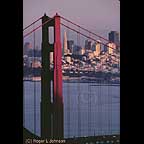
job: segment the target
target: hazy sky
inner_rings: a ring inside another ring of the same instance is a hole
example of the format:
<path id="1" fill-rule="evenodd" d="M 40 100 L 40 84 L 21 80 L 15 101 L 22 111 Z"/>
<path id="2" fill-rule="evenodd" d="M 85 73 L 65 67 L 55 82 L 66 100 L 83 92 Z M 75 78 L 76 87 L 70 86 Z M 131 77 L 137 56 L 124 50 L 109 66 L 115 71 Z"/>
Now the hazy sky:
<path id="1" fill-rule="evenodd" d="M 24 28 L 28 25 L 42 16 L 43 16 L 45 12 L 49 17 L 52 17 L 57 13 L 74 22 L 84 27 L 85 28 L 89 29 L 89 30 L 107 38 L 108 34 L 111 30 L 118 31 L 119 33 L 120 29 L 120 4 L 119 0 L 23 0 L 23 28 Z M 38 45 L 41 49 L 41 41 L 39 37 L 37 35 L 36 40 L 36 45 Z M 23 40 L 25 41 L 29 41 L 29 39 L 33 46 L 34 44 L 32 40 L 34 35 L 31 35 L 30 38 L 28 37 Z M 77 45 L 78 41 L 77 43 L 75 39 L 75 42 Z"/>
<path id="2" fill-rule="evenodd" d="M 112 30 L 120 31 L 120 2 L 117 0 L 23 0 L 23 27 L 25 27 L 41 16 L 45 13 L 49 16 L 52 17 L 54 16 L 56 12 L 60 15 L 61 15 L 83 26 L 84 27 L 97 33 L 104 36 L 107 36 L 107 33 Z"/>

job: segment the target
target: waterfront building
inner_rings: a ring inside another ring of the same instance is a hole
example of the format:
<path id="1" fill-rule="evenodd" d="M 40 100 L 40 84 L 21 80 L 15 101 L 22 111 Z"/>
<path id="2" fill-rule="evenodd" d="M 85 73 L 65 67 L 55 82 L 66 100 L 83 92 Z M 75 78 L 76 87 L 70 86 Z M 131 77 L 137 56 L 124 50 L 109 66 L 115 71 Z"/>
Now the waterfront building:
<path id="1" fill-rule="evenodd" d="M 116 48 L 116 44 L 111 42 L 109 43 L 108 44 L 108 54 L 113 54 Z"/>

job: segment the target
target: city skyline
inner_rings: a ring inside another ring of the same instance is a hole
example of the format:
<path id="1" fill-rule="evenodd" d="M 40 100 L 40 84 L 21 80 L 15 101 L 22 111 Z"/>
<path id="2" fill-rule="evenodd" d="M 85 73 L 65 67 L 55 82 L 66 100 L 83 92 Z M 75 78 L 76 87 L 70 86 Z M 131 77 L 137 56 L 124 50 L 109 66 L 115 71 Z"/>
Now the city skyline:
<path id="1" fill-rule="evenodd" d="M 105 49 L 104 47 L 108 46 L 108 43 L 113 43 L 117 45 L 118 47 L 120 43 L 120 39 L 119 34 L 117 31 L 110 31 L 107 35 L 109 36 L 105 39 L 109 40 L 104 42 L 104 44 L 101 40 L 97 39 L 97 41 L 95 41 L 91 39 L 85 39 L 87 38 L 80 39 L 79 45 L 77 39 L 71 37 L 67 38 L 67 31 L 65 30 L 64 29 L 63 36 L 61 34 L 61 40 L 63 41 L 61 41 L 63 53 L 67 53 L 68 50 L 70 52 L 73 48 L 71 47 L 78 46 L 82 48 L 86 48 L 87 50 L 87 47 L 91 47 L 90 50 L 92 48 L 94 44 L 98 42 L 100 43 L 103 50 Z M 30 48 L 29 49 L 41 50 L 41 45 L 37 44 L 35 44 L 35 49 L 33 46 L 33 42 L 35 41 L 31 40 L 27 40 L 29 41 L 24 41 L 24 48 L 25 46 L 25 44 L 29 43 L 30 44 Z M 112 34 L 112 39 L 113 37 L 114 41 L 111 39 L 110 34 Z M 115 34 L 117 35 L 113 35 L 113 33 Z M 86 43 L 87 41 L 87 45 Z M 25 52 L 25 48 L 24 49 Z"/>
<path id="2" fill-rule="evenodd" d="M 58 143 L 62 142 L 71 143 L 120 143 L 120 130 L 119 108 L 120 102 L 120 45 L 118 45 L 120 41 L 120 5 L 119 0 L 36 0 L 24 0 L 23 5 L 23 86 L 23 143 L 27 142 Z"/>

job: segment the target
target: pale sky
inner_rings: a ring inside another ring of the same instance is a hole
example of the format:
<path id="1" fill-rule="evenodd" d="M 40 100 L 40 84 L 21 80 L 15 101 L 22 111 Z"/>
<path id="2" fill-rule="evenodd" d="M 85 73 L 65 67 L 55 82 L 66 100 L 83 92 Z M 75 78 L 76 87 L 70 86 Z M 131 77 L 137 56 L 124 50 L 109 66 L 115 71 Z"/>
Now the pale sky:
<path id="1" fill-rule="evenodd" d="M 108 39 L 108 33 L 112 30 L 120 32 L 120 4 L 119 0 L 23 0 L 23 28 L 30 24 L 46 13 L 49 17 L 53 17 L 56 13 L 56 12 L 60 15 L 61 15 L 70 20 L 71 20 L 87 29 L 96 33 Z"/>

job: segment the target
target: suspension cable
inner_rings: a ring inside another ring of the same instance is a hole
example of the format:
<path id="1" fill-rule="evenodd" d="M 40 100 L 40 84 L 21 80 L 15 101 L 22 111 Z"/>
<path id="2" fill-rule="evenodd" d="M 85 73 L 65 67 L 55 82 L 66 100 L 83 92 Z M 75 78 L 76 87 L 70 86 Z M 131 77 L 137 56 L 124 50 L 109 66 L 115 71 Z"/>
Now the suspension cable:
<path id="1" fill-rule="evenodd" d="M 78 135 L 80 138 L 81 134 L 81 109 L 80 96 L 81 95 L 80 90 L 80 64 L 79 55 L 79 51 L 77 51 L 78 53 L 78 82 L 79 80 L 78 85 Z M 77 44 L 79 48 L 80 45 L 80 33 L 77 33 Z M 79 30 L 80 32 L 80 29 Z"/>
<path id="2" fill-rule="evenodd" d="M 34 132 L 36 135 L 36 82 L 34 80 Z M 34 36 L 33 34 L 34 38 L 34 66 L 36 61 L 35 56 L 36 56 L 35 53 L 36 52 L 35 45 L 35 30 L 34 32 Z M 34 78 L 36 74 L 35 71 L 35 65 L 34 67 Z"/>
<path id="3" fill-rule="evenodd" d="M 41 27 L 52 20 L 54 19 L 52 18 L 49 19 L 34 29 L 23 36 L 25 38 L 26 37 Z"/>
<path id="4" fill-rule="evenodd" d="M 70 117 L 71 111 L 70 112 L 71 108 L 70 110 L 71 105 L 70 100 L 70 77 L 68 77 L 67 86 L 67 108 L 68 106 L 67 111 L 67 115 L 68 129 L 68 139 L 70 136 L 70 123 L 71 125 L 70 121 Z M 69 30 L 65 31 L 67 32 L 67 41 L 69 38 Z M 69 46 L 67 42 L 67 44 L 67 53 L 68 51 Z M 69 65 L 70 67 L 70 64 Z"/>
<path id="5" fill-rule="evenodd" d="M 99 85 L 100 83 L 99 90 L 99 101 L 100 99 L 99 103 L 100 109 L 100 114 L 99 112 L 100 116 L 100 135 L 102 135 L 102 129 L 103 123 L 102 125 L 103 121 L 102 123 L 102 117 L 103 113 L 102 108 L 103 104 L 102 106 L 102 100 L 103 98 L 101 94 L 101 87 L 103 79 L 102 78 L 102 73 L 100 71 L 100 81 Z M 100 69 L 102 72 L 102 63 L 101 61 Z"/>
<path id="6" fill-rule="evenodd" d="M 88 82 L 88 135 L 91 136 L 91 91 L 90 82 Z M 91 49 L 89 47 L 88 41 L 86 44 L 87 45 L 87 49 Z M 90 73 L 89 67 L 89 63 L 88 66 L 88 77 L 89 75 L 89 71 Z M 89 33 L 89 38 L 91 35 L 91 33 Z M 89 39 L 90 41 L 90 38 Z"/>
<path id="7" fill-rule="evenodd" d="M 39 18 L 35 21 L 30 24 L 31 25 L 26 26 L 23 30 L 24 31 L 31 26 L 37 22 L 41 19 L 43 18 L 41 17 Z"/>
<path id="8" fill-rule="evenodd" d="M 25 128 L 25 119 L 26 115 L 25 117 L 26 114 L 25 111 L 26 113 L 25 108 L 25 102 L 26 104 L 25 99 L 25 84 L 23 80 L 23 125 Z M 23 78 L 25 76 L 23 73 Z M 24 46 L 23 44 L 23 48 L 24 50 Z M 24 44 L 24 39 L 23 42 Z"/>

